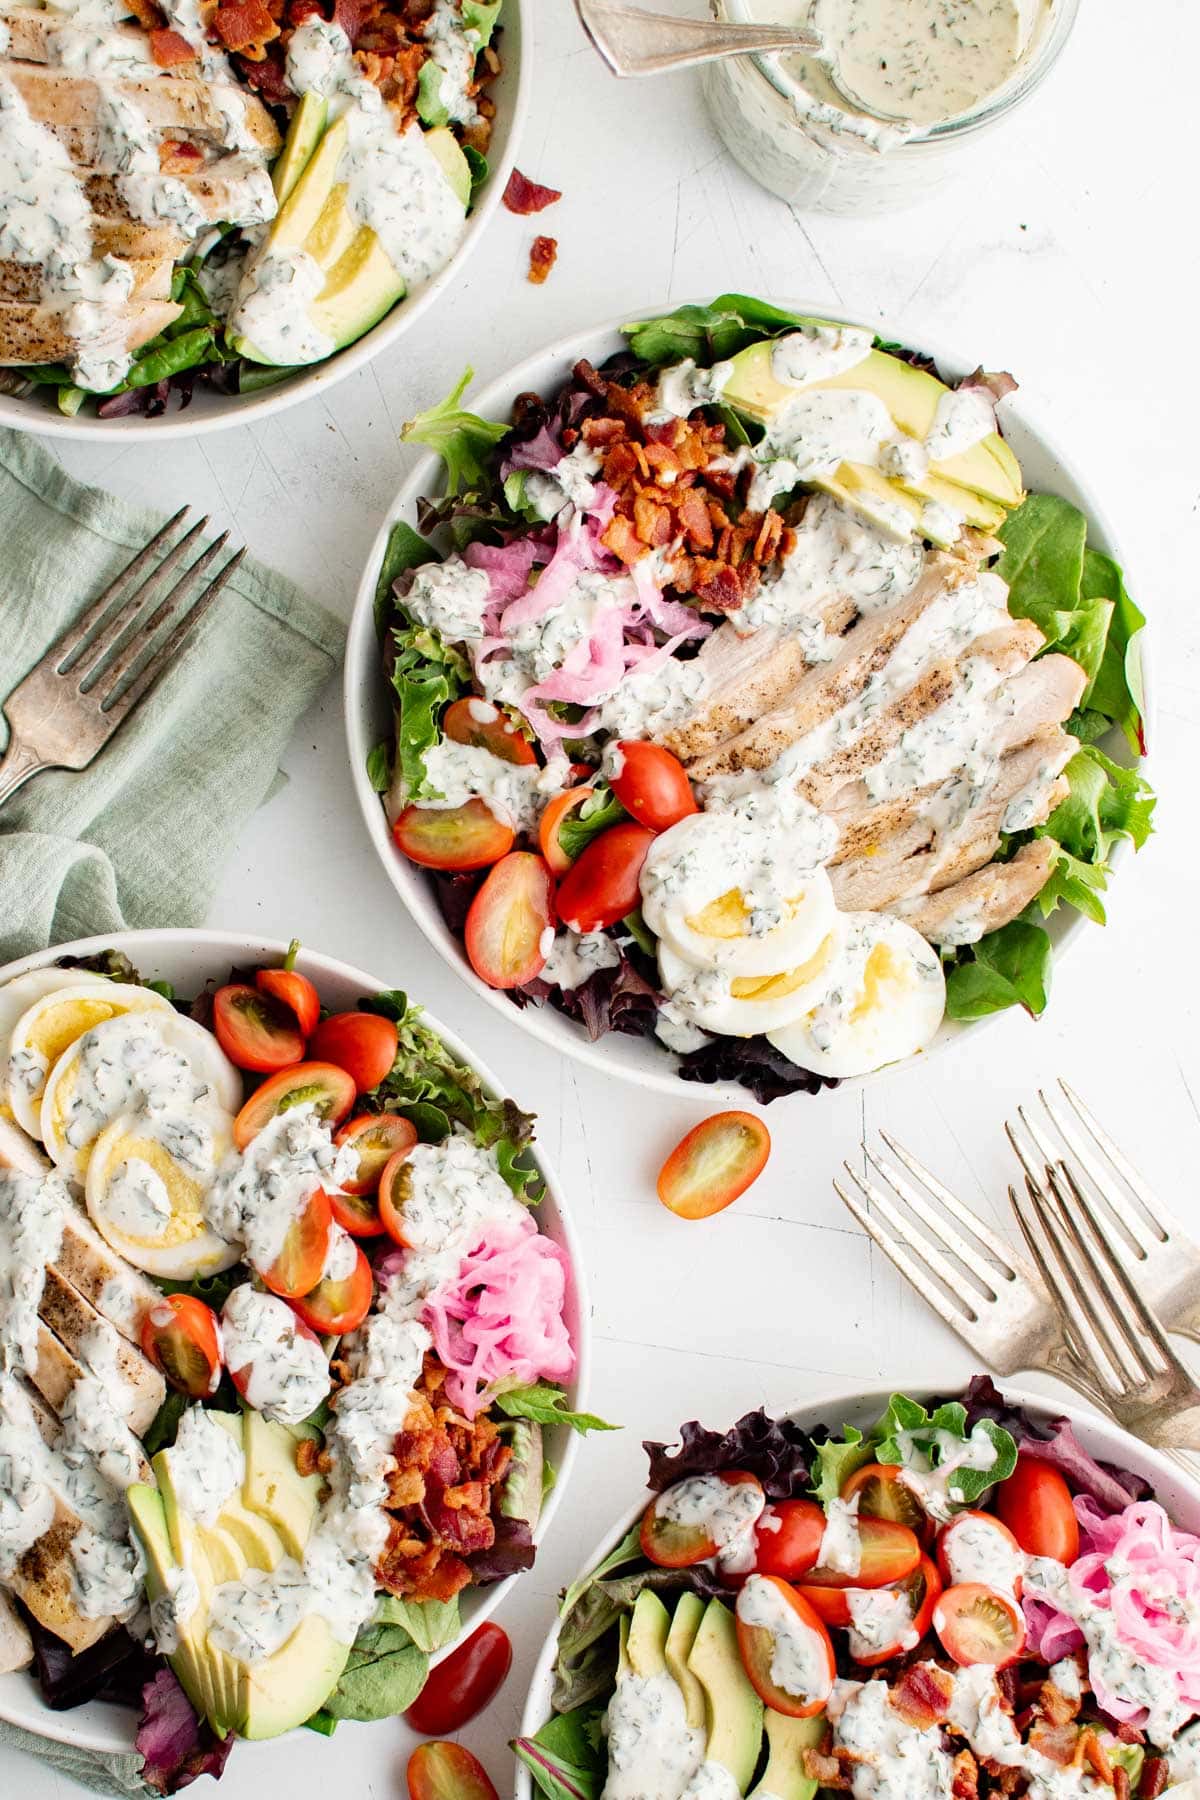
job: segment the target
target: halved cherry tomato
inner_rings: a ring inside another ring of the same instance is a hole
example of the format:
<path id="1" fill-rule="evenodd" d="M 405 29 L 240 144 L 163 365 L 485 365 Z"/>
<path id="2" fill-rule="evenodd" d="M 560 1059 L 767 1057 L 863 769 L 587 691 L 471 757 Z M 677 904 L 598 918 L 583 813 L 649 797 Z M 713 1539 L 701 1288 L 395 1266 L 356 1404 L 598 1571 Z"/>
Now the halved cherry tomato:
<path id="1" fill-rule="evenodd" d="M 875 1588 L 893 1585 L 903 1580 L 917 1569 L 921 1559 L 921 1547 L 914 1533 L 907 1527 L 893 1521 L 868 1517 L 858 1520 L 860 1561 L 858 1570 L 851 1574 L 818 1565 L 805 1572 L 804 1585 L 840 1588 Z"/>
<path id="2" fill-rule="evenodd" d="M 417 1133 L 411 1122 L 397 1113 L 360 1114 L 342 1125 L 333 1138 L 337 1147 L 351 1145 L 358 1159 L 356 1175 L 342 1182 L 343 1193 L 355 1196 L 369 1195 L 377 1189 L 383 1169 L 390 1158 L 399 1150 L 408 1150 L 417 1140 Z"/>
<path id="3" fill-rule="evenodd" d="M 257 987 L 277 1000 L 294 1014 L 301 1033 L 307 1038 L 317 1026 L 320 1012 L 320 1001 L 316 988 L 308 978 L 292 968 L 264 968 L 256 971 L 255 978 Z"/>
<path id="4" fill-rule="evenodd" d="M 390 1073 L 398 1051 L 398 1032 L 394 1021 L 370 1012 L 356 1011 L 334 1014 L 319 1025 L 309 1042 L 309 1054 L 315 1059 L 333 1064 L 349 1073 L 359 1094 L 373 1089 Z"/>
<path id="5" fill-rule="evenodd" d="M 158 1299 L 146 1313 L 141 1332 L 141 1346 L 145 1355 L 164 1375 L 173 1388 L 195 1399 L 207 1398 L 215 1391 L 220 1379 L 222 1357 L 217 1318 L 211 1308 L 193 1295 L 175 1294 Z"/>
<path id="6" fill-rule="evenodd" d="M 895 1584 L 908 1594 L 911 1622 L 897 1640 L 874 1651 L 855 1646 L 855 1660 L 865 1666 L 874 1667 L 915 1647 L 925 1637 L 932 1625 L 935 1606 L 942 1593 L 941 1578 L 933 1561 L 923 1553 L 918 1567 L 904 1582 Z"/>
<path id="7" fill-rule="evenodd" d="M 1015 1536 L 1000 1519 L 989 1513 L 968 1509 L 957 1513 L 939 1531 L 937 1541 L 937 1563 L 946 1588 L 980 1579 L 984 1573 L 990 1573 L 993 1579 L 986 1585 L 994 1585 L 1020 1599 L 1024 1556 Z M 1012 1574 L 1012 1583 L 1000 1578 L 1002 1571 Z"/>
<path id="8" fill-rule="evenodd" d="M 585 933 L 606 928 L 624 918 L 640 904 L 639 875 L 655 834 L 644 826 L 632 821 L 615 824 L 587 845 L 563 879 L 558 892 L 558 915 L 569 927 Z"/>
<path id="9" fill-rule="evenodd" d="M 432 1741 L 421 1744 L 413 1753 L 407 1765 L 407 1783 L 410 1800 L 498 1800 L 497 1791 L 476 1757 L 461 1745 L 453 1742 Z"/>
<path id="10" fill-rule="evenodd" d="M 258 1271 L 266 1287 L 281 1297 L 290 1300 L 308 1294 L 320 1280 L 328 1252 L 332 1218 L 331 1202 L 322 1188 L 316 1186 L 308 1196 L 303 1208 L 288 1226 L 282 1250 L 268 1269 Z"/>
<path id="11" fill-rule="evenodd" d="M 833 1648 L 826 1626 L 808 1602 L 790 1585 L 778 1577 L 754 1575 L 741 1590 L 736 1609 L 736 1629 L 741 1659 L 749 1680 L 764 1703 L 779 1712 L 794 1717 L 810 1717 L 820 1711 L 829 1696 L 836 1672 Z M 810 1662 L 817 1676 L 813 1691 L 796 1695 L 773 1679 L 778 1634 L 765 1624 L 751 1623 L 769 1589 L 774 1591 L 769 1611 L 780 1607 L 789 1637 L 796 1633 L 802 1641 L 798 1661 L 806 1667 Z"/>
<path id="12" fill-rule="evenodd" d="M 616 746 L 621 768 L 611 777 L 610 786 L 623 806 L 635 819 L 657 833 L 663 832 L 683 818 L 699 810 L 686 772 L 680 761 L 668 750 L 654 743 L 622 741 Z"/>
<path id="13" fill-rule="evenodd" d="M 510 851 L 516 838 L 512 828 L 497 817 L 481 798 L 471 798 L 458 807 L 440 809 L 411 804 L 402 811 L 393 824 L 393 838 L 398 848 L 412 861 L 421 866 L 442 870 L 466 871 L 488 867 Z"/>
<path id="14" fill-rule="evenodd" d="M 409 1247 L 404 1234 L 402 1210 L 405 1196 L 403 1173 L 409 1149 L 401 1149 L 390 1158 L 382 1173 L 377 1194 L 377 1200 L 382 1224 L 389 1237 L 401 1248 Z"/>
<path id="15" fill-rule="evenodd" d="M 296 1063 L 265 1080 L 245 1103 L 234 1119 L 233 1136 L 235 1146 L 241 1151 L 278 1113 L 311 1104 L 317 1117 L 335 1127 L 348 1115 L 355 1098 L 354 1081 L 344 1069 L 329 1062 L 306 1061 Z"/>
<path id="16" fill-rule="evenodd" d="M 876 1592 L 880 1590 L 838 1589 L 807 1585 L 802 1581 L 795 1583 L 797 1592 L 810 1604 L 818 1615 L 827 1625 L 846 1628 L 852 1623 L 849 1600 L 851 1594 L 863 1591 Z"/>
<path id="17" fill-rule="evenodd" d="M 709 1559 L 717 1553 L 720 1544 L 712 1532 L 712 1519 L 684 1523 L 667 1517 L 666 1504 L 684 1483 L 677 1483 L 655 1496 L 646 1509 L 640 1529 L 641 1548 L 647 1559 L 661 1567 L 672 1568 L 688 1567 Z M 761 1497 L 761 1484 L 752 1473 L 736 1470 L 725 1470 L 717 1473 L 716 1479 L 726 1487 L 750 1487 Z"/>
<path id="18" fill-rule="evenodd" d="M 915 1493 L 900 1480 L 898 1466 L 868 1463 L 851 1475 L 841 1488 L 841 1497 L 848 1501 L 859 1495 L 859 1517 L 869 1516 L 891 1520 L 908 1526 L 923 1542 L 932 1537 L 933 1525 Z"/>
<path id="19" fill-rule="evenodd" d="M 433 1668 L 419 1696 L 404 1716 L 410 1727 L 426 1736 L 438 1736 L 458 1730 L 489 1703 L 507 1676 L 512 1662 L 512 1645 L 507 1633 L 497 1624 L 489 1622 L 480 1626 L 466 1641 Z"/>
<path id="20" fill-rule="evenodd" d="M 543 856 L 552 873 L 558 877 L 564 874 L 572 867 L 572 860 L 563 848 L 559 839 L 559 828 L 566 817 L 584 803 L 594 792 L 594 788 L 589 785 L 567 789 L 552 798 L 542 812 L 539 823 L 539 845 Z"/>
<path id="21" fill-rule="evenodd" d="M 734 1110 L 714 1114 L 689 1131 L 667 1158 L 657 1178 L 658 1199 L 677 1216 L 691 1221 L 706 1218 L 726 1208 L 751 1185 L 764 1168 L 772 1146 L 766 1124 L 748 1112 Z"/>
<path id="22" fill-rule="evenodd" d="M 234 1386 L 242 1397 L 248 1400 L 253 1382 L 255 1363 L 252 1359 L 245 1364 L 236 1368 L 230 1366 L 229 1373 Z M 302 1338 L 320 1346 L 320 1339 L 289 1307 L 287 1309 L 291 1317 L 291 1325 L 296 1338 Z M 290 1341 L 286 1330 L 281 1339 L 285 1352 L 289 1347 Z"/>
<path id="23" fill-rule="evenodd" d="M 373 1280 L 371 1266 L 361 1249 L 355 1244 L 355 1263 L 350 1273 L 339 1279 L 323 1275 L 312 1288 L 301 1296 L 292 1298 L 293 1308 L 304 1322 L 321 1336 L 340 1336 L 357 1329 L 369 1312 L 373 1295 Z"/>
<path id="24" fill-rule="evenodd" d="M 1058 1470 L 1023 1453 L 1019 1456 L 1013 1474 L 996 1486 L 994 1500 L 997 1515 L 1010 1530 L 1021 1548 L 1031 1555 L 1051 1557 L 1069 1566 L 1077 1559 L 1079 1552 L 1079 1529 L 1068 1485 Z"/>
<path id="25" fill-rule="evenodd" d="M 275 999 L 257 988 L 244 984 L 230 984 L 217 989 L 213 998 L 213 1029 L 223 1051 L 236 1066 L 244 1070 L 269 1073 L 283 1069 L 300 1062 L 304 1055 L 304 1038 L 293 1015 Z"/>
<path id="26" fill-rule="evenodd" d="M 1016 1601 L 980 1583 L 968 1582 L 945 1588 L 934 1608 L 933 1626 L 944 1649 L 961 1667 L 981 1664 L 1003 1667 L 1016 1660 L 1025 1644 L 1025 1627 L 1022 1612 Z"/>
<path id="27" fill-rule="evenodd" d="M 485 748 L 495 756 L 511 764 L 529 766 L 537 761 L 532 744 L 514 726 L 500 709 L 487 700 L 473 696 L 457 700 L 448 707 L 441 721 L 443 736 L 460 744 Z"/>
<path id="28" fill-rule="evenodd" d="M 823 1508 L 817 1502 L 804 1499 L 787 1499 L 768 1506 L 756 1528 L 755 1570 L 760 1573 L 780 1576 L 792 1581 L 816 1564 L 827 1521 Z"/>
<path id="29" fill-rule="evenodd" d="M 512 989 L 534 979 L 546 962 L 548 933 L 552 940 L 554 916 L 554 881 L 543 858 L 530 852 L 511 852 L 490 871 L 472 902 L 467 915 L 464 938 L 467 955 L 475 972 L 494 989 Z"/>

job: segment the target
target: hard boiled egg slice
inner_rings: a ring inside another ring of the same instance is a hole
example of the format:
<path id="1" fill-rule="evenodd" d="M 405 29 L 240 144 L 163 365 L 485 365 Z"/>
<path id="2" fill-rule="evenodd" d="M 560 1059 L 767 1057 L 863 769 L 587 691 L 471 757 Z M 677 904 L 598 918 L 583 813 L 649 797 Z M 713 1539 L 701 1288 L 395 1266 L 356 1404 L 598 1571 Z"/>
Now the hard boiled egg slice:
<path id="1" fill-rule="evenodd" d="M 846 929 L 840 952 L 829 968 L 825 995 L 788 1026 L 767 1028 L 771 1043 L 797 1065 L 821 1075 L 844 1077 L 866 1074 L 928 1047 L 942 1022 L 945 1006 L 945 984 L 940 958 L 924 939 L 906 923 L 886 915 L 866 912 L 846 915 Z"/>
<path id="2" fill-rule="evenodd" d="M 96 1025 L 135 1012 L 174 1012 L 168 1000 L 149 988 L 93 977 L 46 993 L 26 1007 L 14 1025 L 9 1043 L 8 1098 L 16 1122 L 31 1135 L 40 1135 L 40 1104 L 48 1077 L 65 1052 Z"/>
<path id="3" fill-rule="evenodd" d="M 145 1011 L 111 1017 L 90 1028 L 59 1057 L 47 1081 L 40 1111 L 40 1133 L 53 1160 L 67 1177 L 83 1181 L 93 1143 L 114 1118 L 150 1106 L 154 1109 L 205 1104 L 229 1114 L 240 1105 L 241 1079 L 232 1080 L 213 1062 L 212 1049 L 222 1056 L 214 1040 L 192 1021 L 183 1020 L 169 1007 L 164 1011 Z"/>
<path id="4" fill-rule="evenodd" d="M 14 1116 L 8 1097 L 8 1062 L 13 1031 L 22 1015 L 36 1002 L 52 992 L 83 985 L 110 986 L 104 977 L 86 972 L 53 967 L 33 970 L 0 986 L 0 1118 L 11 1120 Z"/>
<path id="5" fill-rule="evenodd" d="M 676 954 L 665 941 L 659 944 L 659 968 L 664 988 L 672 999 L 677 999 L 686 1018 L 706 1031 L 745 1038 L 790 1024 L 818 1002 L 828 986 L 828 973 L 837 957 L 841 925 L 836 914 L 825 937 L 806 961 L 784 971 L 766 975 L 737 976 L 724 969 L 699 969 Z"/>
<path id="6" fill-rule="evenodd" d="M 207 1224 L 203 1204 L 218 1161 L 231 1148 L 230 1118 L 214 1108 L 181 1106 L 171 1110 L 125 1114 L 113 1120 L 98 1137 L 88 1163 L 85 1193 L 88 1215 L 110 1246 L 134 1266 L 164 1279 L 187 1280 L 228 1268 L 239 1258 L 240 1250 L 215 1234 Z"/>

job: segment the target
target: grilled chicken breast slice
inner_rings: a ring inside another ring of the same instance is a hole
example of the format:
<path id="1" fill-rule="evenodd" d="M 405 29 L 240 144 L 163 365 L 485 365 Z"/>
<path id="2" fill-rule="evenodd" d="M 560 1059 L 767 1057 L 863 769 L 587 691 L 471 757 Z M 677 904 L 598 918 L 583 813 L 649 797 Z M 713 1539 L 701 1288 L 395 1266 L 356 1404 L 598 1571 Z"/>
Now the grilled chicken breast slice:
<path id="1" fill-rule="evenodd" d="M 101 169 L 109 166 L 111 134 L 108 122 L 112 103 L 133 108 L 150 130 L 166 139 L 182 139 L 223 148 L 229 137 L 229 122 L 207 82 L 196 77 L 148 73 L 144 78 L 102 82 L 33 63 L 8 58 L 0 59 L 0 75 L 13 83 L 34 120 L 51 131 L 77 166 Z M 262 103 L 247 93 L 244 124 L 249 137 L 269 156 L 279 151 L 279 133 Z"/>
<path id="2" fill-rule="evenodd" d="M 33 1645 L 30 1635 L 4 1590 L 0 1587 L 0 1674 L 12 1673 L 28 1667 L 33 1659 Z"/>
<path id="3" fill-rule="evenodd" d="M 974 942 L 987 933 L 1000 928 L 1018 917 L 1044 887 L 1053 869 L 1055 841 L 1047 837 L 1025 843 L 1010 862 L 991 862 L 960 881 L 933 894 L 921 894 L 899 902 L 887 909 L 935 945 L 955 946 Z"/>
<path id="4" fill-rule="evenodd" d="M 47 300 L 52 302 L 53 294 L 45 292 L 46 275 L 43 266 L 0 259 L 0 302 L 17 302 L 37 306 Z M 131 299 L 136 302 L 170 302 L 174 262 L 174 256 L 155 259 L 127 258 L 134 276 Z"/>
<path id="5" fill-rule="evenodd" d="M 82 345 L 71 329 L 69 313 L 51 307 L 17 302 L 0 302 L 0 363 L 16 366 L 73 361 Z M 168 301 L 153 301 L 129 306 L 113 316 L 122 324 L 124 349 L 134 352 L 180 317 L 182 306 Z"/>
<path id="6" fill-rule="evenodd" d="M 48 1269 L 39 1312 L 38 1359 L 31 1378 L 38 1391 L 56 1412 L 60 1411 L 76 1381 L 89 1373 L 86 1361 L 89 1334 L 105 1328 L 101 1315 L 52 1269 Z M 133 1346 L 118 1336 L 116 1366 L 128 1389 L 124 1417 L 130 1429 L 139 1437 L 147 1430 L 165 1397 L 165 1382 L 157 1369 Z"/>

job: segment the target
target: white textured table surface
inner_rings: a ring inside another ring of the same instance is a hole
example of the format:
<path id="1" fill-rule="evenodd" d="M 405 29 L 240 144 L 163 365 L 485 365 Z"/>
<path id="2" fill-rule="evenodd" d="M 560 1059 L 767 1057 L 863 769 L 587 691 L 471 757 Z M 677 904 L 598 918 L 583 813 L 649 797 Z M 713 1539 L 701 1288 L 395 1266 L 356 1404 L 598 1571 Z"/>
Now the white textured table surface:
<path id="1" fill-rule="evenodd" d="M 593 1300 L 595 1408 L 627 1428 L 586 1444 L 573 1490 L 533 1573 L 500 1616 L 515 1640 L 515 1668 L 496 1703 L 464 1732 L 505 1796 L 526 1674 L 552 1620 L 552 1595 L 641 1484 L 643 1435 L 668 1436 L 690 1415 L 724 1423 L 741 1410 L 858 1384 L 954 1381 L 970 1372 L 970 1358 L 850 1227 L 829 1182 L 866 1125 L 890 1124 L 970 1200 L 998 1215 L 1007 1175 L 999 1123 L 1022 1096 L 1061 1070 L 1089 1096 L 1151 1179 L 1186 1214 L 1195 1213 L 1200 1142 L 1197 980 L 1200 859 L 1194 766 L 1200 711 L 1200 624 L 1197 606 L 1200 379 L 1193 346 L 1195 101 L 1200 15 L 1190 0 L 1156 0 L 1154 65 L 1128 38 L 1116 0 L 1087 0 L 1063 63 L 1006 135 L 985 175 L 908 214 L 860 223 L 798 216 L 753 185 L 723 154 L 690 77 L 618 87 L 588 50 L 566 0 L 537 0 L 538 63 L 530 122 L 517 160 L 529 176 L 564 189 L 564 201 L 538 221 L 498 214 L 455 295 L 392 355 L 329 394 L 260 427 L 156 449 L 59 446 L 72 473 L 157 504 L 200 503 L 334 608 L 348 612 L 365 553 L 407 461 L 396 439 L 404 418 L 445 391 L 468 360 L 486 380 L 548 339 L 618 313 L 736 287 L 871 321 L 887 317 L 910 343 L 926 332 L 991 367 L 1008 367 L 1113 516 L 1133 591 L 1152 620 L 1157 723 L 1151 772 L 1160 792 L 1159 835 L 1116 884 L 1107 931 L 1090 930 L 1059 970 L 1050 1014 L 1039 1026 L 1011 1014 L 973 1037 L 962 1054 L 878 1083 L 867 1100 L 835 1093 L 770 1108 L 774 1153 L 764 1177 L 732 1211 L 704 1225 L 683 1226 L 657 1206 L 652 1180 L 666 1150 L 706 1110 L 702 1091 L 674 1103 L 577 1070 L 490 1013 L 426 950 L 369 851 L 347 779 L 338 694 L 332 688 L 298 733 L 286 761 L 290 782 L 232 847 L 210 922 L 302 938 L 412 991 L 468 1036 L 537 1113 L 586 1245 Z M 402 1796 L 409 1736 L 400 1723 L 235 1750 L 221 1787 L 224 1800 L 274 1793 Z M 66 1785 L 34 1760 L 0 1752 L 0 1797 L 56 1800 Z M 538 227 L 558 235 L 560 262 L 544 289 L 525 283 L 527 244 Z"/>

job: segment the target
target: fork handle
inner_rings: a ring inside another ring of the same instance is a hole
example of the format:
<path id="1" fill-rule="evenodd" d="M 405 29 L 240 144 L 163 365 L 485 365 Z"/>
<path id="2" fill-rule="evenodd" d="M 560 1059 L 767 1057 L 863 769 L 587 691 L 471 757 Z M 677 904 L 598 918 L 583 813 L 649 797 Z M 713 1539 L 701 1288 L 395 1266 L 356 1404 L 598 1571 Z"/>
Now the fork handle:
<path id="1" fill-rule="evenodd" d="M 13 737 L 0 761 L 0 806 L 4 803 L 25 781 L 48 765 L 32 750 L 19 740 Z"/>

